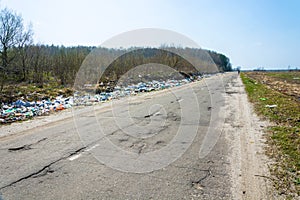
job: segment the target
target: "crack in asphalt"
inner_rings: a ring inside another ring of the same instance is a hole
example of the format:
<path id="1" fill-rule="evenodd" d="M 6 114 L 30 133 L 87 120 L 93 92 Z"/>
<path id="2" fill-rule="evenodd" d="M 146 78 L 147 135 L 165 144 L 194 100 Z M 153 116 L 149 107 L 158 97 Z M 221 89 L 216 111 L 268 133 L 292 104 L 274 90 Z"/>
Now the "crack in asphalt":
<path id="1" fill-rule="evenodd" d="M 86 146 L 84 146 L 72 152 L 65 156 L 61 157 L 60 158 L 56 160 L 51 162 L 43 167 L 37 171 L 23 177 L 19 178 L 19 179 L 8 184 L 4 186 L 0 187 L 0 191 L 1 190 L 14 185 L 24 180 L 31 178 L 35 178 L 43 176 L 49 173 L 53 173 L 54 171 L 51 167 L 52 165 L 57 163 L 58 162 L 68 158 L 83 151 L 88 147 Z"/>
<path id="2" fill-rule="evenodd" d="M 24 150 L 28 150 L 32 149 L 31 146 L 34 145 L 35 145 L 47 139 L 48 138 L 43 138 L 34 143 L 28 144 L 23 145 L 23 146 L 8 148 L 8 151 L 11 152 Z"/>
<path id="3" fill-rule="evenodd" d="M 84 151 L 89 146 L 103 139 L 109 135 L 112 135 L 117 132 L 121 130 L 120 128 L 111 133 L 95 141 L 91 142 L 91 143 L 72 152 L 65 156 L 63 156 L 51 162 L 40 169 L 32 173 L 20 178 L 19 179 L 8 184 L 4 186 L 0 187 L 0 190 L 10 187 L 24 180 L 31 178 L 35 178 L 47 175 L 47 174 L 56 172 L 52 168 L 51 170 L 51 166 L 61 161 L 69 158 L 75 155 Z M 10 148 L 7 150 L 12 151 L 28 150 L 33 148 L 30 147 L 39 143 L 49 138 L 43 138 L 32 144 L 28 144 L 18 147 Z M 170 118 L 175 121 L 177 121 L 178 117 L 175 113 L 171 112 L 169 113 L 168 114 L 167 119 Z M 138 146 L 138 154 L 140 154 L 145 147 L 146 144 L 142 144 L 141 146 Z M 136 124 L 134 123 L 124 127 L 127 128 L 132 126 Z M 149 117 L 154 115 L 158 113 L 157 112 L 153 112 Z M 163 130 L 167 128 L 168 127 L 164 127 Z"/>
<path id="4" fill-rule="evenodd" d="M 207 178 L 212 174 L 210 168 L 210 167 L 206 170 L 201 170 L 206 172 L 205 176 L 196 181 L 191 181 L 192 188 L 193 187 L 199 188 L 200 187 L 201 189 L 202 184 L 201 186 L 201 182 Z"/>
<path id="5" fill-rule="evenodd" d="M 207 169 L 201 169 L 193 167 L 187 167 L 175 165 L 170 166 L 172 167 L 185 169 L 194 170 L 205 172 L 206 172 L 205 176 L 200 179 L 201 180 L 195 181 L 190 181 L 188 184 L 189 185 L 191 186 L 189 187 L 194 187 L 199 188 L 200 184 L 200 182 L 207 178 L 211 175 L 211 169 L 210 171 L 211 166 Z M 151 175 L 153 173 L 148 173 L 150 174 L 146 174 L 146 176 L 154 178 L 161 180 L 165 180 L 171 183 L 176 184 L 183 185 L 187 184 L 185 181 L 175 181 L 169 178 L 164 178 L 159 176 Z"/>
<path id="6" fill-rule="evenodd" d="M 146 118 L 147 118 L 158 115 L 162 115 L 160 113 L 161 109 L 160 109 L 157 111 L 152 113 L 145 116 L 143 117 Z"/>

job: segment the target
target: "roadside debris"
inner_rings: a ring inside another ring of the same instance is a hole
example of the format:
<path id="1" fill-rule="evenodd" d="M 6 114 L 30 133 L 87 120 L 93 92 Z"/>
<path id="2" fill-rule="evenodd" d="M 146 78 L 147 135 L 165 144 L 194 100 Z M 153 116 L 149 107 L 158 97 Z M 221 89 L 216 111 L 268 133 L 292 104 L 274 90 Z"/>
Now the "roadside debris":
<path id="1" fill-rule="evenodd" d="M 72 107 L 73 103 L 73 99 L 72 97 L 64 98 L 61 96 L 57 96 L 54 100 L 50 101 L 51 100 L 34 101 L 30 102 L 28 101 L 24 101 L 20 99 L 10 104 L 8 104 L 2 103 L 2 108 L 0 111 L 0 123 L 10 123 L 18 121 L 22 121 L 28 119 L 38 116 L 47 115 L 52 112 L 59 111 Z"/>
<path id="2" fill-rule="evenodd" d="M 274 108 L 278 106 L 276 105 L 266 105 L 265 107 L 270 108 Z"/>
<path id="3" fill-rule="evenodd" d="M 65 97 L 61 95 L 52 100 L 46 99 L 39 101 L 24 101 L 24 99 L 19 99 L 16 101 L 11 103 L 7 103 L 1 102 L 0 117 L 0 124 L 8 124 L 19 121 L 23 121 L 37 116 L 41 116 L 71 108 L 75 106 L 91 106 L 96 103 L 109 101 L 113 99 L 118 99 L 126 96 L 135 95 L 139 93 L 149 92 L 166 89 L 183 85 L 202 78 L 203 77 L 199 76 L 195 79 L 185 78 L 186 79 L 178 80 L 156 81 L 154 80 L 146 83 L 142 82 L 135 84 L 124 86 L 115 86 L 113 91 L 109 92 L 102 92 L 99 94 L 93 94 L 95 95 L 88 94 L 80 95 L 76 91 L 73 96 Z"/>

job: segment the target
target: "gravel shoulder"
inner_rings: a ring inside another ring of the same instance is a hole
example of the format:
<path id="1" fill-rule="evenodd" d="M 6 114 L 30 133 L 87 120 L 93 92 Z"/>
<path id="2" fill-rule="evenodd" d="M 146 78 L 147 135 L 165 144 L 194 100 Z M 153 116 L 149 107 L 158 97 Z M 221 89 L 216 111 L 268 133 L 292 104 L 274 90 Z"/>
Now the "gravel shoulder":
<path id="1" fill-rule="evenodd" d="M 231 82 L 227 87 L 226 95 L 227 105 L 227 109 L 226 118 L 224 126 L 224 132 L 230 148 L 230 153 L 228 157 L 230 162 L 230 167 L 232 187 L 232 192 L 234 199 L 277 199 L 273 194 L 272 184 L 269 179 L 270 176 L 268 166 L 271 162 L 264 153 L 265 142 L 264 133 L 264 129 L 268 126 L 268 122 L 260 120 L 258 116 L 254 113 L 252 105 L 248 101 L 241 79 L 238 77 Z"/>

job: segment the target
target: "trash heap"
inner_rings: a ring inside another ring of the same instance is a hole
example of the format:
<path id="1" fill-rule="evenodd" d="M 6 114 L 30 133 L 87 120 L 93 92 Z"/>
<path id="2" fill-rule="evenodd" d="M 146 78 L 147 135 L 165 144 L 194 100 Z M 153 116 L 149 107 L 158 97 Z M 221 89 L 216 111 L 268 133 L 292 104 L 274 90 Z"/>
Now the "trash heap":
<path id="1" fill-rule="evenodd" d="M 51 100 L 53 101 L 47 100 L 29 102 L 29 101 L 18 100 L 10 104 L 3 104 L 2 108 L 0 111 L 0 123 L 10 123 L 18 121 L 21 121 L 32 118 L 35 116 L 39 116 L 46 115 L 50 114 L 51 112 L 60 111 L 66 109 L 71 108 L 73 104 L 73 97 L 64 98 L 61 96 L 59 96 L 55 98 L 57 99 Z"/>
<path id="2" fill-rule="evenodd" d="M 0 124 L 7 124 L 32 118 L 38 116 L 48 115 L 51 113 L 63 110 L 70 108 L 74 106 L 90 106 L 96 103 L 109 101 L 113 99 L 119 99 L 119 98 L 131 95 L 136 95 L 139 93 L 155 91 L 179 86 L 190 82 L 194 80 L 188 79 L 183 79 L 181 80 L 151 81 L 146 83 L 142 82 L 125 86 L 116 86 L 112 92 L 102 92 L 99 94 L 92 95 L 90 94 L 79 95 L 79 93 L 74 92 L 74 96 L 64 97 L 61 95 L 52 100 L 31 101 L 25 101 L 21 99 L 9 104 L 2 103 L 0 111 Z M 196 78 L 201 80 L 201 77 Z"/>

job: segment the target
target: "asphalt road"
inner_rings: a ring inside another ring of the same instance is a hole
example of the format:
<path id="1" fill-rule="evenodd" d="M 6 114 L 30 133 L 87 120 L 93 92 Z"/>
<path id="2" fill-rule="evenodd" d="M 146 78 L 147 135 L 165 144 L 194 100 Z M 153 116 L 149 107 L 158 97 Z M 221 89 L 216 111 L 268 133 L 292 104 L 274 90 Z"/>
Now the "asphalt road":
<path id="1" fill-rule="evenodd" d="M 233 73 L 218 75 L 171 90 L 166 90 L 114 101 L 101 107 L 90 107 L 79 110 L 74 110 L 74 116 L 15 134 L 7 137 L 0 138 L 0 194 L 2 199 L 232 199 L 232 183 L 231 179 L 228 144 L 222 130 L 224 122 L 225 102 L 224 97 L 228 84 L 237 79 L 237 74 Z"/>

